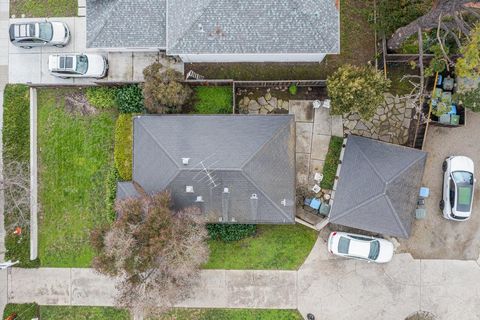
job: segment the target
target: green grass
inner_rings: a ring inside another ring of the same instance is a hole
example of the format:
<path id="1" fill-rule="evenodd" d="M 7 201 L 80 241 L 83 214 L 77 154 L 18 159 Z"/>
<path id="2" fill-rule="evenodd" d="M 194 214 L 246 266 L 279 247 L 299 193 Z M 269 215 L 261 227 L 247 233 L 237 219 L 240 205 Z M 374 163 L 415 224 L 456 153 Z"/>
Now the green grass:
<path id="1" fill-rule="evenodd" d="M 205 269 L 273 269 L 296 270 L 302 264 L 312 248 L 317 238 L 317 234 L 314 230 L 298 224 L 293 225 L 258 225 L 256 235 L 238 241 L 226 242 L 219 240 L 209 240 L 210 254 L 209 260 L 204 266 Z"/>
<path id="2" fill-rule="evenodd" d="M 325 161 L 323 171 L 323 179 L 321 182 L 321 187 L 325 189 L 332 189 L 334 184 L 335 178 L 343 143 L 343 138 L 337 137 L 332 136 L 330 141 L 329 148 Z"/>
<path id="3" fill-rule="evenodd" d="M 175 309 L 160 318 L 154 318 L 149 320 L 157 319 L 155 320 L 302 320 L 303 318 L 297 310 L 277 310 L 255 309 Z"/>
<path id="4" fill-rule="evenodd" d="M 10 15 L 14 15 L 19 19 L 23 14 L 27 17 L 42 17 L 46 18 L 51 17 L 68 17 L 77 16 L 78 12 L 78 0 L 10 0 Z"/>
<path id="5" fill-rule="evenodd" d="M 341 0 L 340 11 L 340 15 L 341 25 L 340 30 L 341 44 L 340 48 L 342 52 L 338 55 L 329 55 L 320 63 L 211 63 L 185 64 L 185 70 L 193 70 L 209 79 L 261 80 L 311 80 L 326 79 L 328 75 L 332 73 L 340 66 L 347 63 L 358 65 L 362 65 L 374 59 L 375 51 L 374 29 L 368 20 L 368 16 L 365 12 L 373 12 L 373 7 L 369 1 L 347 0 Z"/>
<path id="6" fill-rule="evenodd" d="M 30 135 L 29 130 L 29 88 L 24 85 L 6 85 L 4 93 L 4 105 L 3 136 L 4 158 L 24 162 L 29 162 L 29 147 L 30 149 L 29 139 Z"/>
<path id="7" fill-rule="evenodd" d="M 225 114 L 232 113 L 233 96 L 232 87 L 228 86 L 213 86 L 209 87 L 205 86 L 201 86 L 197 87 L 194 87 L 195 96 L 194 97 L 194 113 L 207 114 Z"/>
<path id="8" fill-rule="evenodd" d="M 114 159 L 116 169 L 118 170 L 119 176 L 122 180 L 128 181 L 132 179 L 133 161 L 133 114 L 120 114 L 116 122 L 115 129 L 115 136 Z"/>
<path id="9" fill-rule="evenodd" d="M 61 319 L 76 320 L 129 320 L 131 319 L 128 311 L 110 307 L 81 307 L 59 306 L 39 306 L 36 304 L 33 303 L 29 304 L 8 304 L 4 311 L 3 318 L 5 318 L 13 313 L 17 313 L 17 318 L 14 320 L 30 320 L 33 318 L 38 317 L 42 320 L 57 320 Z"/>
<path id="10" fill-rule="evenodd" d="M 108 172 L 113 164 L 113 150 L 115 115 L 110 112 L 101 112 L 96 115 L 73 115 L 65 111 L 63 97 L 72 91 L 56 89 L 40 89 L 38 93 L 38 131 L 40 219 L 39 228 L 39 253 L 42 267 L 89 267 L 94 253 L 89 243 L 89 234 L 91 229 L 100 223 L 107 221 L 109 215 L 105 207 L 105 183 Z"/>

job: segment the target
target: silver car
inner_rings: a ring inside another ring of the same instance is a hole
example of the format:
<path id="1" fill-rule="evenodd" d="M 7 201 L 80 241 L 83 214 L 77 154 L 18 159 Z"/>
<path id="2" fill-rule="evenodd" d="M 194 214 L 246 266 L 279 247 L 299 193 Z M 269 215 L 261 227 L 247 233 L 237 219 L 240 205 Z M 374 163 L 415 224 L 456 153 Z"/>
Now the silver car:
<path id="1" fill-rule="evenodd" d="M 50 46 L 63 47 L 67 45 L 70 39 L 70 31 L 67 25 L 62 22 L 53 22 L 43 21 L 41 22 L 35 22 L 15 23 L 10 25 L 9 32 L 10 40 L 13 45 L 26 49 L 37 47 Z"/>
<path id="2" fill-rule="evenodd" d="M 52 75 L 62 78 L 102 78 L 106 76 L 108 71 L 108 64 L 107 60 L 104 56 L 97 54 L 57 54 L 55 55 L 50 55 L 48 63 L 49 70 Z"/>
<path id="3" fill-rule="evenodd" d="M 475 181 L 474 174 L 474 163 L 470 158 L 463 156 L 450 156 L 443 163 L 443 186 L 442 199 L 440 202 L 440 208 L 442 211 L 444 218 L 456 221 L 463 221 L 469 219 L 471 215 L 474 192 L 474 185 Z"/>

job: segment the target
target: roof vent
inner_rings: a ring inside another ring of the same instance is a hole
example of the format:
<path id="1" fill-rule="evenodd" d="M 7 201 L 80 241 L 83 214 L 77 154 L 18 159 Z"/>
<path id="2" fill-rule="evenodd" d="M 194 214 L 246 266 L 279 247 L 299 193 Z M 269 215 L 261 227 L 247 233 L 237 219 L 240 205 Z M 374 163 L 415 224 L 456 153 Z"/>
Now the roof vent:
<path id="1" fill-rule="evenodd" d="M 204 202 L 203 199 L 203 197 L 201 196 L 197 196 L 196 200 L 194 201 L 197 202 Z"/>
<path id="2" fill-rule="evenodd" d="M 253 193 L 250 198 L 252 200 L 258 200 L 258 197 L 256 193 Z"/>
<path id="3" fill-rule="evenodd" d="M 282 205 L 285 206 L 287 205 L 287 200 L 285 199 L 284 198 L 281 202 Z"/>
<path id="4" fill-rule="evenodd" d="M 231 222 L 236 222 L 236 219 L 233 217 L 232 216 Z"/>
<path id="5" fill-rule="evenodd" d="M 188 193 L 193 193 L 194 191 L 194 190 L 193 186 L 188 186 L 187 184 L 185 191 Z"/>
<path id="6" fill-rule="evenodd" d="M 229 189 L 230 188 L 226 187 L 223 189 L 223 193 L 229 193 Z"/>
<path id="7" fill-rule="evenodd" d="M 223 217 L 219 217 L 219 222 L 222 222 L 223 221 Z"/>
<path id="8" fill-rule="evenodd" d="M 203 25 L 204 24 L 199 23 L 198 25 L 198 29 L 196 29 L 200 32 L 205 32 Z"/>
<path id="9" fill-rule="evenodd" d="M 182 158 L 182 161 L 183 165 L 188 165 L 189 163 L 190 158 Z"/>

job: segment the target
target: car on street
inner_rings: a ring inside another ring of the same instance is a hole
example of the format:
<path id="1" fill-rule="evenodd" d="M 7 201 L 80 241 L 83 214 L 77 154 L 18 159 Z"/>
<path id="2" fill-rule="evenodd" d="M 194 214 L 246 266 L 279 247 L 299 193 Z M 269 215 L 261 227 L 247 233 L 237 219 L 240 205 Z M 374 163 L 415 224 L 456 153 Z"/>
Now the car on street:
<path id="1" fill-rule="evenodd" d="M 384 239 L 373 237 L 349 233 L 343 232 L 332 232 L 328 239 L 328 249 L 330 253 L 343 257 L 356 259 L 378 263 L 386 263 L 392 260 L 394 252 L 394 245 L 389 241 Z"/>
<path id="2" fill-rule="evenodd" d="M 463 156 L 451 156 L 446 158 L 442 165 L 443 175 L 443 186 L 442 199 L 440 202 L 440 208 L 442 211 L 444 218 L 456 221 L 464 221 L 469 219 L 471 215 L 474 193 L 474 185 L 476 180 L 474 177 L 474 162 L 470 158 Z"/>
<path id="3" fill-rule="evenodd" d="M 34 22 L 14 23 L 9 26 L 9 35 L 11 43 L 16 46 L 26 49 L 30 49 L 34 47 L 41 47 L 50 46 L 63 47 L 67 45 L 70 40 L 70 31 L 66 23 L 59 22 L 40 21 L 42 22 Z"/>
<path id="4" fill-rule="evenodd" d="M 52 75 L 62 78 L 102 78 L 106 76 L 108 71 L 108 64 L 107 60 L 104 56 L 97 54 L 56 54 L 54 55 L 50 55 L 48 63 L 49 71 Z"/>

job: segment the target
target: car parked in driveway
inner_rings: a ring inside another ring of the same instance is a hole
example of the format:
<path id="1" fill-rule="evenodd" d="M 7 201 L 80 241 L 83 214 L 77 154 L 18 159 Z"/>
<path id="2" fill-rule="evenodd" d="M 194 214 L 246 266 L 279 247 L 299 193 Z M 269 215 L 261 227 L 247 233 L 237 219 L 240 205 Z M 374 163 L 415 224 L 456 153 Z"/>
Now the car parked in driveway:
<path id="1" fill-rule="evenodd" d="M 52 75 L 62 78 L 102 78 L 106 76 L 108 71 L 108 63 L 106 58 L 101 55 L 95 54 L 56 54 L 51 56 L 50 54 L 48 63 L 49 71 Z"/>
<path id="2" fill-rule="evenodd" d="M 342 232 L 332 232 L 328 239 L 328 248 L 329 252 L 342 257 L 362 260 L 370 262 L 385 263 L 391 261 L 394 253 L 394 246 L 390 241 L 379 238 Z"/>
<path id="3" fill-rule="evenodd" d="M 443 213 L 444 218 L 456 221 L 464 221 L 469 219 L 471 215 L 474 192 L 474 185 L 475 181 L 474 174 L 474 162 L 470 158 L 463 156 L 452 156 L 445 159 L 442 166 L 443 174 L 443 186 L 442 199 L 440 202 L 440 207 Z"/>
<path id="4" fill-rule="evenodd" d="M 67 25 L 62 22 L 55 22 L 43 21 L 41 22 L 35 22 L 15 23 L 10 25 L 9 32 L 10 40 L 13 45 L 26 49 L 30 49 L 34 47 L 54 46 L 59 47 L 63 47 L 67 45 L 70 39 L 70 31 Z"/>

